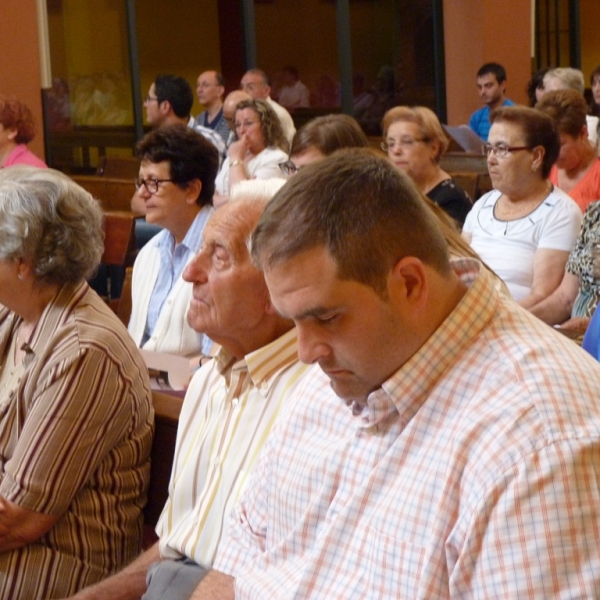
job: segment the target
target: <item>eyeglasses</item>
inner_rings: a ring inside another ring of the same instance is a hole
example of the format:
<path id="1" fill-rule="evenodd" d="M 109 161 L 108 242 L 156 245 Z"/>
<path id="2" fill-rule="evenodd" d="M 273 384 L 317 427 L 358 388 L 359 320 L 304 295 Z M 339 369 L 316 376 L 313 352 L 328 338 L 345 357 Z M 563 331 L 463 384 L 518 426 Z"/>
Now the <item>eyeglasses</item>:
<path id="1" fill-rule="evenodd" d="M 488 143 L 482 146 L 481 150 L 483 155 L 489 156 L 493 152 L 496 157 L 501 158 L 506 157 L 510 153 L 523 150 L 531 150 L 532 148 L 528 146 L 509 146 L 502 144 L 492 145 Z"/>
<path id="2" fill-rule="evenodd" d="M 148 103 L 152 101 L 158 101 L 158 99 L 157 97 L 153 97 L 148 94 L 145 98 L 145 102 Z"/>
<path id="3" fill-rule="evenodd" d="M 291 160 L 284 161 L 286 162 L 279 163 L 279 167 L 282 172 L 287 176 L 295 175 L 302 168 L 295 165 Z"/>
<path id="4" fill-rule="evenodd" d="M 243 128 L 241 127 L 249 128 L 256 124 L 260 122 L 261 121 L 256 120 L 254 121 L 244 121 L 243 123 L 235 122 L 235 128 L 238 129 Z"/>
<path id="5" fill-rule="evenodd" d="M 257 82 L 249 82 L 241 85 L 242 90 L 247 92 L 251 92 L 260 87 L 264 87 L 265 83 L 259 81 Z"/>
<path id="6" fill-rule="evenodd" d="M 172 182 L 172 179 L 160 179 L 150 178 L 146 179 L 140 178 L 135 178 L 134 182 L 136 190 L 139 191 L 143 185 L 149 194 L 156 194 L 159 188 L 159 184 L 167 182 Z"/>
<path id="7" fill-rule="evenodd" d="M 431 140 L 428 138 L 414 138 L 410 136 L 403 136 L 398 140 L 389 139 L 381 142 L 381 148 L 386 152 L 389 150 L 393 150 L 397 147 L 400 147 L 404 149 L 410 149 L 414 147 L 416 143 L 421 142 L 428 142 Z"/>

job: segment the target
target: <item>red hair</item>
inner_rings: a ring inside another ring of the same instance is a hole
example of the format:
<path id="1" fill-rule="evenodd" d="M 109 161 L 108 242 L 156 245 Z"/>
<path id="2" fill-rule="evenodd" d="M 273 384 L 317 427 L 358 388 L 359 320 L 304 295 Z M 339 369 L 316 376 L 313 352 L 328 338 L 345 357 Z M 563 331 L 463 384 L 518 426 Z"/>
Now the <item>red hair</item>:
<path id="1" fill-rule="evenodd" d="M 35 126 L 32 113 L 27 106 L 14 97 L 7 97 L 0 95 L 0 123 L 7 129 L 17 129 L 17 134 L 14 140 L 19 144 L 28 144 L 35 136 Z"/>

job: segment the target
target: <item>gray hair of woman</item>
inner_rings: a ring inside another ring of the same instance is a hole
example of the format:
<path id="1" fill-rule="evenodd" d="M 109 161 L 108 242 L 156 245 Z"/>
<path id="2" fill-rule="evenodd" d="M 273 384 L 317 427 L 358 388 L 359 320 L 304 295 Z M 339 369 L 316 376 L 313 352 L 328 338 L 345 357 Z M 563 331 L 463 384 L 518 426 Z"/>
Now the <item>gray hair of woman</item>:
<path id="1" fill-rule="evenodd" d="M 236 112 L 248 108 L 256 112 L 261 124 L 261 129 L 266 147 L 277 147 L 284 151 L 288 151 L 289 145 L 282 128 L 281 123 L 275 112 L 265 100 L 254 99 L 240 101 L 236 106 Z"/>
<path id="2" fill-rule="evenodd" d="M 102 212 L 98 203 L 91 195 L 65 175 L 52 169 L 42 169 L 26 166 L 16 166 L 0 170 L 0 260 L 22 260 L 30 264 L 36 278 L 40 284 L 53 285 L 63 285 L 69 283 L 77 283 L 92 276 L 100 261 L 104 247 L 103 243 Z"/>

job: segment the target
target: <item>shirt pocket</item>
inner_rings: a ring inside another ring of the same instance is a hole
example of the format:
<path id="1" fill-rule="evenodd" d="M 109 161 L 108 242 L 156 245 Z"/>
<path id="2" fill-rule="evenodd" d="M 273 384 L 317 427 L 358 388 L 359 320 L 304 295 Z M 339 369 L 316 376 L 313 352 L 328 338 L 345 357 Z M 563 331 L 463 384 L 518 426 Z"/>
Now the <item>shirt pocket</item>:
<path id="1" fill-rule="evenodd" d="M 364 529 L 364 544 L 357 563 L 363 567 L 364 576 L 367 586 L 364 591 L 365 597 L 370 598 L 407 598 L 414 599 L 418 597 L 425 555 L 425 549 L 389 535 L 367 525 Z"/>

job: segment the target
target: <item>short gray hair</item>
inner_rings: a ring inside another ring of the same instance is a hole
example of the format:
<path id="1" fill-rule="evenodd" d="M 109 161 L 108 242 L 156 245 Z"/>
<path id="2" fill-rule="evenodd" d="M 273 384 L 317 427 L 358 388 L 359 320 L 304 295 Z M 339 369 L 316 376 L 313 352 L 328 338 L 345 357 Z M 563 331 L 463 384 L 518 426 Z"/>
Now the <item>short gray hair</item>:
<path id="1" fill-rule="evenodd" d="M 40 283 L 53 285 L 79 282 L 92 276 L 100 261 L 103 251 L 102 211 L 98 203 L 91 195 L 65 175 L 52 169 L 42 169 L 26 166 L 15 166 L 0 170 L 0 258 L 6 260 L 21 259 L 30 263 L 36 278 Z"/>
<path id="2" fill-rule="evenodd" d="M 551 79 L 558 79 L 564 85 L 563 89 L 573 89 L 584 95 L 585 85 L 583 73 L 580 70 L 572 68 L 556 68 L 547 72 L 544 76 L 544 85 Z"/>

